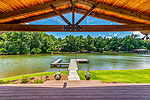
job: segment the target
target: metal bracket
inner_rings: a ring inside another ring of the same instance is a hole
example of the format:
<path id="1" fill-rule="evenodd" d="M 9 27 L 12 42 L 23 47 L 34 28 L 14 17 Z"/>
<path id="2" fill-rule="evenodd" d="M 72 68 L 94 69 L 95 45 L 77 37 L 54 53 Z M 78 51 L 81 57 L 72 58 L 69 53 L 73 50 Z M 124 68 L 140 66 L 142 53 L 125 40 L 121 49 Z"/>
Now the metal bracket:
<path id="1" fill-rule="evenodd" d="M 91 10 L 95 10 L 94 9 L 97 5 L 98 4 L 94 4 L 91 8 Z"/>
<path id="2" fill-rule="evenodd" d="M 49 4 L 52 9 L 55 10 L 56 9 L 51 3 Z"/>
<path id="3" fill-rule="evenodd" d="M 76 3 L 72 2 L 72 8 L 75 8 L 75 4 Z"/>
<path id="4" fill-rule="evenodd" d="M 82 29 L 81 25 L 65 25 L 64 27 L 64 31 L 81 31 Z"/>

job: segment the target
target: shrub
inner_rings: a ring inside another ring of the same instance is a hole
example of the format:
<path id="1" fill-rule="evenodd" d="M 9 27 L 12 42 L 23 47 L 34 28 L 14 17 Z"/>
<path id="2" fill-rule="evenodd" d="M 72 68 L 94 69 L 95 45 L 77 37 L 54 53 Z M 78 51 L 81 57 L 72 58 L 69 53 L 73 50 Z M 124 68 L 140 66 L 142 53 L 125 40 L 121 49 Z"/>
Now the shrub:
<path id="1" fill-rule="evenodd" d="M 0 84 L 5 84 L 5 81 L 1 80 L 0 79 Z"/>
<path id="2" fill-rule="evenodd" d="M 104 51 L 105 50 L 101 49 L 100 48 L 99 53 L 103 53 Z"/>
<path id="3" fill-rule="evenodd" d="M 22 76 L 21 83 L 26 83 L 30 82 L 30 78 L 26 76 L 24 76 L 23 78 Z"/>
<path id="4" fill-rule="evenodd" d="M 33 83 L 35 84 L 44 83 L 43 78 L 42 80 L 42 76 L 40 79 L 35 79 Z"/>

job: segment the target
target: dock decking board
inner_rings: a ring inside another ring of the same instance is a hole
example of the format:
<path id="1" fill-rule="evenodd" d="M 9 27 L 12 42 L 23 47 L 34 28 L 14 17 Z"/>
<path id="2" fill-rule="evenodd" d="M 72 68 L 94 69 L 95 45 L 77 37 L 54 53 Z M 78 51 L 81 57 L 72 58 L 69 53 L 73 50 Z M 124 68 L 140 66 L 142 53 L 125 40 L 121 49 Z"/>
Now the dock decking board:
<path id="1" fill-rule="evenodd" d="M 78 70 L 78 68 L 77 64 L 76 59 L 71 59 L 70 62 L 68 69 L 69 70 Z"/>
<path id="2" fill-rule="evenodd" d="M 55 64 L 50 64 L 53 65 L 69 65 L 69 63 L 57 63 Z"/>
<path id="3" fill-rule="evenodd" d="M 79 77 L 77 72 L 78 68 L 77 63 L 85 63 L 89 61 L 86 59 L 72 59 L 71 58 L 70 63 L 68 68 L 69 72 L 68 80 L 80 80 L 80 77 Z"/>
<path id="4" fill-rule="evenodd" d="M 51 65 L 59 63 L 63 60 L 62 59 L 58 59 L 52 63 L 51 64 Z"/>

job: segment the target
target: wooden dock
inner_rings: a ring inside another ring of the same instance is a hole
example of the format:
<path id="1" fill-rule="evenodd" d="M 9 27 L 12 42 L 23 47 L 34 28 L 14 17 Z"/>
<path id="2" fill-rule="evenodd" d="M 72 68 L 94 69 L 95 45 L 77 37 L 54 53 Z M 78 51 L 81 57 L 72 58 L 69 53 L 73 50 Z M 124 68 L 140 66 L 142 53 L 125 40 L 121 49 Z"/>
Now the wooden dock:
<path id="1" fill-rule="evenodd" d="M 52 63 L 51 62 L 51 66 L 60 65 L 60 66 L 63 65 L 69 65 L 69 63 L 59 63 L 63 60 L 62 59 L 58 59 Z"/>
<path id="2" fill-rule="evenodd" d="M 53 65 L 69 65 L 71 63 L 58 63 L 56 64 L 50 64 Z"/>
<path id="3" fill-rule="evenodd" d="M 86 63 L 90 62 L 86 59 L 76 59 L 75 58 L 76 62 L 81 63 Z"/>
<path id="4" fill-rule="evenodd" d="M 51 64 L 51 65 L 55 65 L 61 62 L 62 60 L 63 59 L 58 59 L 52 63 Z"/>
<path id="5" fill-rule="evenodd" d="M 68 69 L 69 70 L 78 70 L 77 62 L 78 63 L 86 63 L 90 62 L 86 59 L 71 59 L 70 62 Z"/>
<path id="6" fill-rule="evenodd" d="M 68 68 L 69 72 L 68 80 L 80 80 L 80 76 L 79 78 L 77 71 L 78 71 L 78 69 L 77 63 L 86 63 L 89 61 L 86 59 L 72 59 L 71 58 L 70 63 Z"/>
<path id="7" fill-rule="evenodd" d="M 70 62 L 68 69 L 69 70 L 78 70 L 78 68 L 77 64 L 76 59 L 71 59 Z"/>
<path id="8" fill-rule="evenodd" d="M 51 62 L 51 66 L 57 65 L 61 65 L 59 66 L 64 65 L 69 65 L 68 69 L 69 71 L 68 81 L 69 80 L 80 80 L 80 76 L 79 78 L 77 71 L 78 71 L 78 68 L 77 63 L 86 63 L 90 62 L 86 59 L 72 59 L 71 58 L 70 63 L 59 63 L 63 60 L 61 59 L 59 59 L 57 60 L 52 63 Z"/>

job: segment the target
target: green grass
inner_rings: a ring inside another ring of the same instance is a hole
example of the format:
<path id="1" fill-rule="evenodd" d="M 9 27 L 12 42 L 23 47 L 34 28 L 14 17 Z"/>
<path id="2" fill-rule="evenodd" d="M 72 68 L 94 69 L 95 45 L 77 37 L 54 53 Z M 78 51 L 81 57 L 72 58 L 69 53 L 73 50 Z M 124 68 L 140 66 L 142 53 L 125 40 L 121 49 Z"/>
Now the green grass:
<path id="1" fill-rule="evenodd" d="M 101 71 L 103 70 L 99 71 L 90 71 L 90 72 L 92 75 L 91 80 L 100 80 L 102 82 L 119 82 L 134 83 L 150 83 L 150 69 L 136 69 L 134 70 L 107 70 Z M 85 80 L 85 71 L 78 71 L 78 73 L 80 77 L 81 80 Z"/>
<path id="2" fill-rule="evenodd" d="M 9 81 L 21 79 L 23 77 L 35 77 L 42 76 L 55 75 L 53 74 L 57 72 L 41 72 L 43 73 L 39 73 L 29 74 L 23 75 L 12 77 L 0 79 L 1 82 L 1 80 L 6 82 Z M 62 74 L 67 75 L 68 75 L 69 72 L 67 71 L 61 71 Z"/>
<path id="3" fill-rule="evenodd" d="M 150 83 L 150 69 L 136 69 L 134 70 L 107 70 L 101 71 L 103 70 L 97 71 L 90 71 L 90 72 L 92 75 L 91 80 L 100 80 L 102 82 L 119 82 L 134 83 Z M 1 80 L 6 82 L 7 81 L 17 80 L 22 78 L 23 77 L 35 77 L 42 76 L 55 75 L 53 74 L 57 72 L 44 72 L 42 73 L 38 73 L 23 75 L 12 77 L 0 79 Z M 78 71 L 78 75 L 79 74 L 81 80 L 85 80 L 85 71 Z M 67 71 L 62 71 L 62 74 L 68 75 L 69 72 Z"/>

